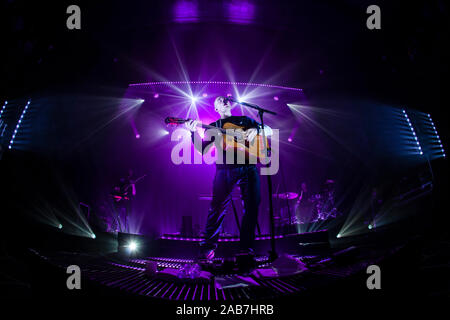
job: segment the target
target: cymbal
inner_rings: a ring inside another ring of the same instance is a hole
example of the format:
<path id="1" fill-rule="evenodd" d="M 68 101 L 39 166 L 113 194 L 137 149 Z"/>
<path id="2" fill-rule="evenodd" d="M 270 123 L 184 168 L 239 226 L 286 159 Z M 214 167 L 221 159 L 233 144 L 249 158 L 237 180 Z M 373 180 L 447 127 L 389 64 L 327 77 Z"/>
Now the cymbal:
<path id="1" fill-rule="evenodd" d="M 286 193 L 274 194 L 273 193 L 273 197 L 281 199 L 289 200 L 294 199 L 298 197 L 298 194 L 293 192 L 284 192 Z"/>

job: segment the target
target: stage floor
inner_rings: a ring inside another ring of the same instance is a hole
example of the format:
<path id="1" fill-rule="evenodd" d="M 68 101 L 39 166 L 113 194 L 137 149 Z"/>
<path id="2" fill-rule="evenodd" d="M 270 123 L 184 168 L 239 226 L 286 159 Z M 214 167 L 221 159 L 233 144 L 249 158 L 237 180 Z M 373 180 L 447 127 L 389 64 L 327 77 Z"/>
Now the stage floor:
<path id="1" fill-rule="evenodd" d="M 352 246 L 342 249 L 336 249 L 326 253 L 319 252 L 315 255 L 301 256 L 290 256 L 302 263 L 306 268 L 301 272 L 270 277 L 258 277 L 253 273 L 223 272 L 208 280 L 202 279 L 180 279 L 175 276 L 170 278 L 157 275 L 149 275 L 146 271 L 146 266 L 151 262 L 156 263 L 158 270 L 170 269 L 175 271 L 180 269 L 186 264 L 194 263 L 193 259 L 179 259 L 160 256 L 158 257 L 128 258 L 114 254 L 105 255 L 67 252 L 46 252 L 30 249 L 31 255 L 42 262 L 65 273 L 67 267 L 74 264 L 80 266 L 83 277 L 83 287 L 88 288 L 95 288 L 96 293 L 100 290 L 103 294 L 124 296 L 140 296 L 148 298 L 181 301 L 213 301 L 258 300 L 274 299 L 289 296 L 306 295 L 317 290 L 335 285 L 358 274 L 364 274 L 368 265 L 380 263 L 384 259 L 399 250 L 401 246 L 386 248 L 369 248 Z M 268 268 L 267 256 L 257 256 L 259 268 Z M 223 262 L 222 258 L 217 258 L 216 263 Z"/>

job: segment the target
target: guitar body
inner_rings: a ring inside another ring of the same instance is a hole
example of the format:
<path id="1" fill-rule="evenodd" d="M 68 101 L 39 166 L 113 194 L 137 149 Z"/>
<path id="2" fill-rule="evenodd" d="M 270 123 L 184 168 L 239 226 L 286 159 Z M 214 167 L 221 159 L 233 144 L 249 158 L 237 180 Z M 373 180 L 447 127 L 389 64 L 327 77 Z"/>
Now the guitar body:
<path id="1" fill-rule="evenodd" d="M 267 136 L 264 144 L 264 137 L 261 135 L 257 135 L 251 143 L 245 140 L 239 138 L 235 136 L 225 134 L 223 137 L 223 149 L 226 150 L 233 148 L 237 154 L 242 152 L 245 154 L 245 158 L 254 157 L 258 160 L 267 159 L 267 153 L 264 146 L 269 146 Z M 222 127 L 226 130 L 232 130 L 243 133 L 244 132 L 243 128 L 231 123 L 227 123 Z"/>
<path id="2" fill-rule="evenodd" d="M 117 195 L 112 195 L 113 198 L 115 202 L 119 202 L 123 200 L 130 200 L 130 198 L 128 196 L 124 195 L 125 196 Z"/>
<path id="3" fill-rule="evenodd" d="M 129 189 L 133 183 L 134 184 L 135 184 L 148 175 L 146 174 L 145 174 L 133 181 L 131 181 L 131 183 L 121 187 L 122 188 L 118 187 L 119 190 L 117 190 L 113 193 L 110 194 L 115 202 L 119 202 L 123 201 L 130 200 L 130 193 Z"/>

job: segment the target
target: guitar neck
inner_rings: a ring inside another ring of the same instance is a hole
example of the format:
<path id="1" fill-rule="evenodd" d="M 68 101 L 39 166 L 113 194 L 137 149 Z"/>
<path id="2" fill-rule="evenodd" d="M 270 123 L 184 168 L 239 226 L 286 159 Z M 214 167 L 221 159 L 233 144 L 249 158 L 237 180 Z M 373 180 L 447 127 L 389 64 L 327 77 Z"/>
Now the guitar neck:
<path id="1" fill-rule="evenodd" d="M 196 127 L 201 128 L 202 128 L 206 130 L 210 129 L 214 129 L 217 130 L 223 134 L 233 136 L 242 139 L 243 135 L 242 134 L 242 130 L 233 130 L 229 130 L 222 128 L 214 126 L 201 123 L 197 123 Z M 184 119 L 169 117 L 167 117 L 165 121 L 167 125 L 168 124 L 177 124 L 177 125 L 185 123 L 191 120 L 189 119 Z M 239 127 L 235 129 L 242 129 Z"/>
<path id="2" fill-rule="evenodd" d="M 197 124 L 197 127 L 200 127 L 207 130 L 210 129 L 215 129 L 225 134 L 226 132 L 226 130 L 225 129 L 210 125 L 202 124 Z"/>
<path id="3" fill-rule="evenodd" d="M 197 124 L 197 127 L 199 127 L 203 128 L 207 130 L 210 129 L 214 129 L 219 131 L 223 134 L 236 137 L 240 139 L 244 139 L 243 138 L 242 132 L 240 132 L 232 130 L 228 130 L 218 127 L 210 125 L 201 124 Z"/>
<path id="4" fill-rule="evenodd" d="M 148 175 L 146 174 L 143 175 L 137 179 L 131 182 L 133 183 L 130 184 L 135 184 L 141 180 Z"/>

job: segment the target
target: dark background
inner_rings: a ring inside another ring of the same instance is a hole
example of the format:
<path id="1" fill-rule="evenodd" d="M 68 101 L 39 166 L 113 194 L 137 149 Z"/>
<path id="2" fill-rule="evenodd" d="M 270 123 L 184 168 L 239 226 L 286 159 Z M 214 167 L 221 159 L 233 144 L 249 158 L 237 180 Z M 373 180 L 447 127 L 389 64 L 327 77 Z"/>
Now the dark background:
<path id="1" fill-rule="evenodd" d="M 28 221 L 37 203 L 45 199 L 47 205 L 70 210 L 72 196 L 66 193 L 69 188 L 81 198 L 89 198 L 98 188 L 91 183 L 106 175 L 108 183 L 123 175 L 128 165 L 121 152 L 114 154 L 108 153 L 118 141 L 108 138 L 121 124 L 96 132 L 94 138 L 86 139 L 108 116 L 108 107 L 112 97 L 123 98 L 128 84 L 155 80 L 155 74 L 171 80 L 180 80 L 173 42 L 181 56 L 191 80 L 214 78 L 220 80 L 228 76 L 221 55 L 227 56 L 236 81 L 248 81 L 261 60 L 265 63 L 253 81 L 262 83 L 276 76 L 272 83 L 302 88 L 310 105 L 334 105 L 339 109 L 350 102 L 361 101 L 360 114 L 377 114 L 376 106 L 401 106 L 432 114 L 446 150 L 448 130 L 446 77 L 448 73 L 449 5 L 443 1 L 377 1 L 381 9 L 382 30 L 366 29 L 366 7 L 374 3 L 367 1 L 277 1 L 255 2 L 257 10 L 253 21 L 248 24 L 231 24 L 223 15 L 223 2 L 199 1 L 199 21 L 192 23 L 178 23 L 173 17 L 174 1 L 70 1 L 2 1 L 0 25 L 2 33 L 0 101 L 5 100 L 20 104 L 31 98 L 37 108 L 32 115 L 35 119 L 29 148 L 4 155 L 2 173 L 3 196 L 5 205 L 2 214 L 6 228 L 3 237 L 10 244 L 25 220 L 31 230 L 36 226 Z M 432 226 L 425 231 L 436 238 L 447 238 L 445 205 L 448 177 L 446 162 L 440 159 L 433 164 L 438 175 L 432 205 L 425 216 Z M 377 162 L 369 158 L 348 161 L 347 166 L 374 162 L 368 170 L 354 169 L 360 175 L 369 174 L 374 178 L 395 176 L 395 171 L 402 163 Z M 75 3 L 81 7 L 81 30 L 67 30 L 66 25 L 66 7 Z M 340 158 L 327 169 L 333 172 L 338 171 Z M 24 233 L 21 241 L 28 244 L 32 239 Z M 146 231 L 150 233 L 160 231 L 150 227 Z M 93 108 L 97 105 L 105 107 L 99 111 Z M 113 160 L 108 163 L 101 161 L 106 157 Z"/>

